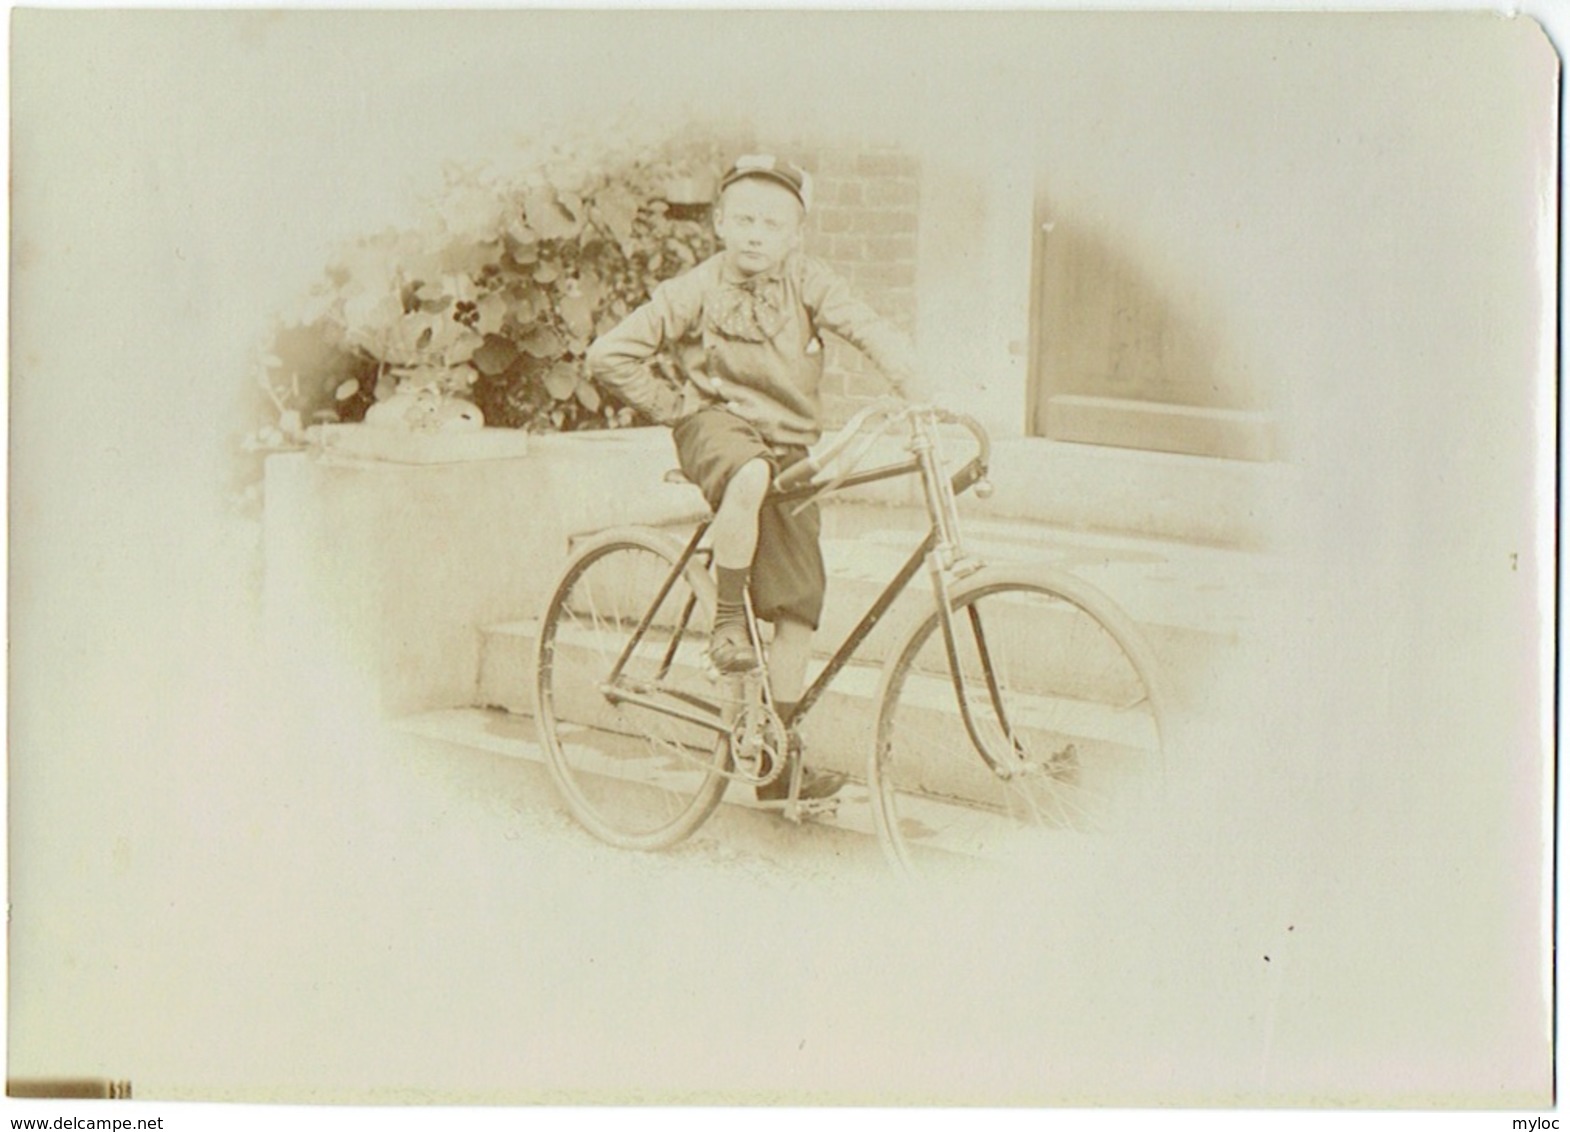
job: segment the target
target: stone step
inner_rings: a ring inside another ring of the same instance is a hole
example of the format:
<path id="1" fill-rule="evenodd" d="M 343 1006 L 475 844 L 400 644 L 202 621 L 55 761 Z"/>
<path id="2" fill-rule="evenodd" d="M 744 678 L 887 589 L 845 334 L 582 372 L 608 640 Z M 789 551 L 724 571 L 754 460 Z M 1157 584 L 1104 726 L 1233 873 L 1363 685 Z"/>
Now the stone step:
<path id="1" fill-rule="evenodd" d="M 1174 693 L 1184 700 L 1199 694 L 1217 661 L 1252 632 L 1259 592 L 1271 586 L 1272 562 L 1266 555 L 1179 543 L 1066 530 L 1028 522 L 967 518 L 964 524 L 965 552 L 993 564 L 1039 564 L 1095 586 L 1133 620 L 1158 657 Z M 826 517 L 825 557 L 830 577 L 830 591 L 819 641 L 839 642 L 925 534 L 925 515 L 910 508 L 836 507 Z M 931 607 L 930 585 L 923 571 L 862 648 L 868 660 L 883 657 L 904 625 Z M 1041 625 L 1038 639 L 1048 641 L 1052 636 Z"/>
<path id="2" fill-rule="evenodd" d="M 1273 589 L 1274 560 L 1262 553 L 1056 527 L 1037 522 L 966 515 L 962 524 L 967 552 L 996 564 L 1039 564 L 1078 578 L 1101 590 L 1133 620 L 1159 660 L 1169 690 L 1179 704 L 1197 700 L 1218 663 L 1253 630 L 1256 603 Z M 842 501 L 825 508 L 823 546 L 830 579 L 824 619 L 814 643 L 820 661 L 841 643 L 925 533 L 925 510 L 899 504 Z M 532 712 L 534 624 L 525 620 L 487 626 L 480 635 L 479 702 Z M 911 624 L 931 610 L 931 586 L 924 569 L 858 649 L 857 660 L 880 666 Z M 1023 639 L 1045 672 L 1073 658 L 1052 647 L 1056 617 L 1037 609 L 1009 622 L 1007 630 Z M 671 533 L 682 537 L 690 527 L 678 526 Z"/>
<path id="3" fill-rule="evenodd" d="M 1268 548 L 1282 533 L 1272 525 L 1298 489 L 1298 473 L 1292 466 L 1034 438 L 994 438 L 990 476 L 995 491 L 985 500 L 970 492 L 960 498 L 961 513 L 988 518 L 1022 520 L 1061 528 L 1256 550 Z M 841 497 L 857 501 L 917 506 L 921 499 L 919 482 L 907 476 L 855 488 Z M 905 456 L 901 444 L 887 437 L 872 448 L 864 467 L 900 462 Z M 948 449 L 951 465 L 968 457 L 972 445 L 951 428 L 956 437 Z"/>
<path id="4" fill-rule="evenodd" d="M 1138 621 L 1200 629 L 1225 636 L 1238 636 L 1252 621 L 1248 596 L 1273 579 L 1279 570 L 1269 554 L 1172 540 L 1092 531 L 1032 521 L 962 515 L 962 535 L 967 553 L 998 563 L 1040 563 L 1085 579 L 1108 594 Z M 928 527 L 924 509 L 906 506 L 846 503 L 824 509 L 825 553 L 831 567 L 883 548 L 905 551 L 917 543 Z M 893 558 L 885 554 L 874 567 L 881 570 Z"/>
<path id="5" fill-rule="evenodd" d="M 1072 687 L 1079 698 L 1114 702 L 1128 693 L 1114 644 L 1106 637 L 1087 639 L 1083 615 L 1038 598 L 998 598 L 986 611 L 986 631 L 999 655 L 1014 662 L 1009 675 L 1012 686 L 1025 691 L 1049 693 Z M 529 619 L 491 625 L 482 630 L 477 703 L 525 713 L 533 713 L 538 621 Z M 873 687 L 905 630 L 893 621 L 923 617 L 930 607 L 930 595 L 907 595 L 901 601 L 907 608 L 890 622 L 875 628 L 831 686 L 848 686 L 860 680 Z M 809 666 L 809 679 L 815 678 L 828 662 L 831 644 L 837 645 L 851 626 L 851 614 L 843 615 L 843 626 L 827 618 Z M 936 636 L 917 659 L 918 668 L 948 677 Z M 569 643 L 584 645 L 581 632 L 565 637 Z M 877 587 L 864 582 L 868 602 Z M 1172 651 L 1172 638 L 1158 637 L 1161 642 Z M 694 643 L 693 652 L 701 651 L 702 641 Z M 1172 684 L 1164 667 L 1161 678 Z M 603 650 L 611 642 L 596 643 Z"/>
<path id="6" fill-rule="evenodd" d="M 1076 782 L 1083 788 L 1101 789 L 1138 764 L 1152 741 L 1142 714 L 1082 696 L 1072 698 L 1043 690 L 1045 681 L 1024 672 L 1010 681 L 1012 721 L 1022 742 L 1032 751 L 1075 752 L 1080 766 L 1094 769 L 1081 773 Z M 939 795 L 968 800 L 988 797 L 994 783 L 965 738 L 947 672 L 934 657 L 934 663 L 910 673 L 900 701 L 916 734 L 953 740 L 959 750 L 934 751 L 918 765 L 924 788 Z M 863 775 L 875 734 L 881 667 L 854 663 L 841 670 L 812 711 L 803 729 L 814 764 L 857 776 Z M 555 645 L 555 662 L 559 670 L 577 673 L 579 680 L 566 682 L 554 708 L 559 721 L 615 733 L 629 732 L 628 723 L 597 691 L 595 683 L 623 643 L 620 632 L 573 628 L 564 630 Z M 530 621 L 494 627 L 487 632 L 487 651 L 506 652 L 511 658 L 505 671 L 514 679 L 528 670 L 537 637 L 537 623 Z M 503 681 L 500 668 L 492 668 L 481 688 L 481 705 L 531 715 L 535 708 L 532 677 L 523 683 Z M 677 658 L 669 682 L 707 697 L 721 695 L 723 686 L 709 683 L 696 666 Z M 680 651 L 694 658 L 702 653 L 702 636 L 694 633 Z M 1128 699 L 1127 689 L 1115 690 Z"/>

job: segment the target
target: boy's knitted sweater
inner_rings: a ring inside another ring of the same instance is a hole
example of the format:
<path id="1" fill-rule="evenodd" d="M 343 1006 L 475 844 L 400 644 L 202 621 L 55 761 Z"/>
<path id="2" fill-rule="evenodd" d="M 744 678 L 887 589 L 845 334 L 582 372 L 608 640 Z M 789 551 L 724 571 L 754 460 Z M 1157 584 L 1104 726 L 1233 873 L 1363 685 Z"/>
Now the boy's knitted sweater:
<path id="1" fill-rule="evenodd" d="M 591 374 L 611 391 L 658 423 L 671 424 L 708 405 L 721 404 L 755 425 L 766 439 L 780 443 L 812 445 L 821 435 L 820 386 L 823 369 L 822 331 L 832 332 L 864 352 L 898 390 L 911 373 L 910 349 L 902 332 L 852 295 L 846 282 L 822 262 L 794 253 L 774 272 L 748 278 L 732 267 L 723 251 L 682 275 L 660 285 L 648 302 L 592 344 L 587 354 Z M 666 359 L 670 381 L 659 376 L 660 359 Z"/>

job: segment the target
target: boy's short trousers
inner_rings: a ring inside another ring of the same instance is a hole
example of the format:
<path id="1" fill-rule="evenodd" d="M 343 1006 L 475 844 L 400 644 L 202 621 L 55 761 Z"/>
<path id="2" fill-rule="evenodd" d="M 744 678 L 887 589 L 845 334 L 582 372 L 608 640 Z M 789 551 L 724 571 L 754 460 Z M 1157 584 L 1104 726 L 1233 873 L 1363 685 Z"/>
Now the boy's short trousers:
<path id="1" fill-rule="evenodd" d="M 761 620 L 776 621 L 783 617 L 818 627 L 825 593 L 825 571 L 820 545 L 821 515 L 815 502 L 794 515 L 796 503 L 787 508 L 768 503 L 760 510 L 758 542 L 751 577 L 751 592 L 755 612 Z M 711 507 L 718 507 L 731 476 L 748 461 L 760 458 L 770 463 L 775 476 L 807 455 L 807 448 L 797 445 L 780 445 L 767 442 L 750 423 L 723 409 L 707 408 L 676 423 L 672 434 L 682 472 L 699 487 Z"/>

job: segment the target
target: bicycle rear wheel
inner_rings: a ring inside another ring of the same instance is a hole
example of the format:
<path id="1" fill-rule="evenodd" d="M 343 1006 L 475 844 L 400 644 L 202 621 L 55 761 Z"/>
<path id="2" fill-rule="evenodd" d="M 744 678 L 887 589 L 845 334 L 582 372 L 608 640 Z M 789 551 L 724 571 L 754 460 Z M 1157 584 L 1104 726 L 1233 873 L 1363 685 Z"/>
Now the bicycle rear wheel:
<path id="1" fill-rule="evenodd" d="M 681 551 L 673 542 L 652 531 L 628 530 L 603 535 L 582 548 L 569 563 L 541 625 L 537 658 L 537 723 L 553 776 L 575 819 L 601 839 L 624 848 L 658 849 L 681 841 L 709 816 L 723 795 L 728 751 L 715 692 L 701 668 L 713 606 L 713 583 L 697 561 L 671 579 Z"/>
<path id="2" fill-rule="evenodd" d="M 1163 695 L 1152 654 L 1128 618 L 1106 597 L 1080 581 L 1045 570 L 986 568 L 951 590 L 959 690 L 969 708 L 969 726 L 960 708 L 942 623 L 936 609 L 896 648 L 884 677 L 869 779 L 879 832 L 892 861 L 906 872 L 927 873 L 967 858 L 1024 863 L 1069 832 L 1115 826 L 1121 803 L 1145 795 L 1163 773 Z M 977 752 L 982 750 L 1004 769 L 995 771 Z"/>

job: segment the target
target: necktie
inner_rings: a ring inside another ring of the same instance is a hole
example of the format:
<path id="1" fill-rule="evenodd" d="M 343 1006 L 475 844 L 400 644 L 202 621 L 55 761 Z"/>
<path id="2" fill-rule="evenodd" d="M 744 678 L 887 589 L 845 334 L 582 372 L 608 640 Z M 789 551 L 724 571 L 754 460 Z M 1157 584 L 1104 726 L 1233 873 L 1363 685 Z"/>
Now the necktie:
<path id="1" fill-rule="evenodd" d="M 713 324 L 718 331 L 727 337 L 741 341 L 762 342 L 772 339 L 784 325 L 787 316 L 783 282 L 777 278 L 754 278 L 737 283 L 727 283 L 718 295 L 713 312 Z"/>

